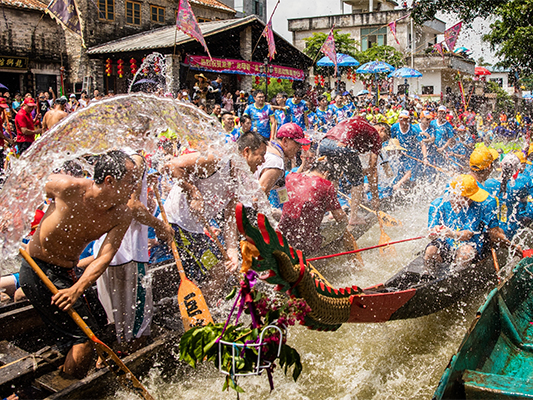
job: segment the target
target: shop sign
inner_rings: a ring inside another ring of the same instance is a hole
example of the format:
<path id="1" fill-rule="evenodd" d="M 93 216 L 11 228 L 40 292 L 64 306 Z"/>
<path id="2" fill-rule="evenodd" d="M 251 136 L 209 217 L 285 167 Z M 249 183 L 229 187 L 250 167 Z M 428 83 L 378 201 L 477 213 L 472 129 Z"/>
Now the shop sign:
<path id="1" fill-rule="evenodd" d="M 28 68 L 28 58 L 19 57 L 3 56 L 0 55 L 0 68 L 5 68 L 16 69 L 27 70 Z"/>
<path id="2" fill-rule="evenodd" d="M 190 69 L 211 72 L 236 74 L 262 76 L 266 75 L 260 71 L 264 69 L 264 64 L 259 62 L 252 62 L 241 60 L 223 59 L 219 59 L 202 56 L 194 56 L 188 55 L 186 61 Z M 305 79 L 304 71 L 299 69 L 277 65 L 269 64 L 269 69 L 273 70 L 267 74 L 271 78 L 277 78 L 295 80 L 301 81 Z"/>

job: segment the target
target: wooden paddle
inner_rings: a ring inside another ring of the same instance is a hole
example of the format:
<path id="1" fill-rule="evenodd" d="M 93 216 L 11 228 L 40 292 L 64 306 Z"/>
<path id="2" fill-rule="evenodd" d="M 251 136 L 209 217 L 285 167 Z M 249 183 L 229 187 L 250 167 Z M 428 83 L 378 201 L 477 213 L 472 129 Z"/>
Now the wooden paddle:
<path id="1" fill-rule="evenodd" d="M 499 275 L 500 268 L 499 265 L 497 258 L 496 249 L 495 251 L 494 247 L 491 247 L 491 251 L 494 265 L 494 267 L 496 271 L 498 282 L 499 283 L 501 283 L 501 279 Z"/>
<path id="2" fill-rule="evenodd" d="M 378 219 L 380 227 L 380 238 L 378 244 L 381 245 L 385 245 L 390 244 L 391 240 L 391 239 L 386 233 L 383 227 L 383 222 L 380 216 L 378 216 Z M 384 247 L 380 247 L 380 254 L 383 255 L 391 256 L 395 257 L 397 254 L 395 248 L 391 245 Z"/>
<path id="3" fill-rule="evenodd" d="M 382 219 L 385 225 L 385 226 L 392 227 L 402 225 L 401 221 L 382 211 L 377 212 L 361 204 L 358 206 L 365 210 L 374 214 Z M 351 206 L 351 198 L 347 195 L 339 191 L 336 192 L 349 201 Z"/>
<path id="4" fill-rule="evenodd" d="M 191 281 L 186 276 L 177 248 L 175 241 L 173 241 L 171 246 L 173 254 L 180 277 L 180 284 L 178 290 L 178 301 L 181 317 L 183 321 L 185 332 L 195 326 L 204 326 L 213 321 L 205 300 L 203 295 L 199 288 Z M 157 187 L 153 186 L 153 190 L 160 210 L 163 221 L 167 224 L 169 224 L 167 216 L 161 200 L 160 194 Z"/>
<path id="5" fill-rule="evenodd" d="M 441 168 L 428 163 L 427 165 L 448 176 L 454 176 L 451 174 L 447 171 Z M 405 156 L 421 163 L 425 165 L 423 161 L 414 157 L 408 155 L 404 153 L 401 153 Z"/>
<path id="6" fill-rule="evenodd" d="M 147 390 L 113 351 L 106 345 L 98 339 L 77 312 L 71 308 L 66 311 L 74 321 L 93 343 L 99 356 L 109 368 L 117 377 L 119 381 L 125 388 L 130 390 L 148 400 L 154 400 Z M 19 248 L 20 253 L 43 282 L 52 293 L 54 295 L 59 291 L 26 251 Z"/>

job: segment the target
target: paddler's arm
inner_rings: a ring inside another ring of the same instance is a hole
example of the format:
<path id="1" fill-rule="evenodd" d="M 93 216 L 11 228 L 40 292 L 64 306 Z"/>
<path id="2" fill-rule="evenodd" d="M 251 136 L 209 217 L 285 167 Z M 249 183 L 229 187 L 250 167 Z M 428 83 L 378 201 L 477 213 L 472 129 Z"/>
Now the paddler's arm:
<path id="1" fill-rule="evenodd" d="M 268 195 L 268 194 L 272 189 L 277 181 L 283 174 L 283 170 L 275 168 L 270 168 L 262 171 L 262 173 L 259 179 L 259 183 L 264 192 Z"/>
<path id="2" fill-rule="evenodd" d="M 450 145 L 451 141 L 452 141 L 453 137 L 449 139 L 448 140 L 444 145 L 443 147 L 439 148 L 437 148 L 437 151 L 442 152 L 447 149 Z"/>
<path id="3" fill-rule="evenodd" d="M 270 118 L 270 124 L 271 128 L 270 139 L 271 140 L 275 139 L 276 135 L 277 127 L 277 122 L 274 115 L 271 115 Z"/>
<path id="4" fill-rule="evenodd" d="M 506 236 L 503 230 L 499 227 L 496 227 L 489 230 L 489 236 L 491 243 L 495 244 L 502 245 L 502 244 L 508 247 L 512 247 L 514 248 L 521 253 L 522 253 L 522 249 L 520 245 L 514 245 Z"/>
<path id="5" fill-rule="evenodd" d="M 178 179 L 178 183 L 186 194 L 190 207 L 192 213 L 198 216 L 203 216 L 204 210 L 204 201 L 201 193 L 196 186 L 192 184 L 192 178 L 195 176 L 202 178 L 206 178 L 216 172 L 217 168 L 217 159 L 211 153 L 207 157 L 197 152 L 193 153 L 187 154 L 175 158 L 165 165 L 165 169 L 171 172 L 171 176 Z"/>
<path id="6" fill-rule="evenodd" d="M 421 144 L 421 149 L 423 157 L 423 161 L 424 165 L 428 166 L 427 151 L 427 146 L 425 142 L 423 141 L 421 141 L 420 146 Z"/>
<path id="7" fill-rule="evenodd" d="M 99 255 L 87 267 L 78 281 L 71 288 L 59 290 L 52 298 L 52 303 L 62 310 L 66 311 L 71 308 L 86 289 L 92 286 L 109 265 L 119 248 L 124 235 L 130 225 L 131 219 L 131 214 L 128 210 L 124 210 L 124 216 L 120 224 L 116 226 L 108 232 L 107 236 L 102 245 Z"/>
<path id="8" fill-rule="evenodd" d="M 226 260 L 226 266 L 231 272 L 235 272 L 239 266 L 238 236 L 237 232 L 237 228 L 235 216 L 235 210 L 236 204 L 235 199 L 232 199 L 226 207 L 224 213 L 224 222 L 225 220 L 224 235 L 225 241 L 227 248 L 227 253 L 230 260 Z"/>
<path id="9" fill-rule="evenodd" d="M 372 152 L 370 154 L 369 166 L 367 175 L 372 196 L 372 206 L 376 213 L 379 209 L 380 203 L 379 199 L 378 182 L 378 176 L 377 167 L 378 155 Z"/>

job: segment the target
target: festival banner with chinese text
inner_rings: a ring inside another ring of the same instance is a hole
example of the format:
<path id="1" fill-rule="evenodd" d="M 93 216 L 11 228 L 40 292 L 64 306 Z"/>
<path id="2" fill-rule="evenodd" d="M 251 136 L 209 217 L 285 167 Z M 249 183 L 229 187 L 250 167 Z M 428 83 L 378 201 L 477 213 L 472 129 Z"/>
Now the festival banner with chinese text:
<path id="1" fill-rule="evenodd" d="M 186 64 L 188 64 L 190 69 L 212 72 L 223 73 L 247 75 L 264 76 L 265 74 L 261 72 L 261 67 L 264 67 L 264 64 L 259 62 L 252 62 L 241 60 L 209 58 L 204 56 L 196 56 L 188 55 L 186 59 Z M 303 81 L 305 77 L 304 71 L 299 69 L 271 64 L 268 66 L 273 68 L 273 72 L 267 75 L 271 78 L 277 78 Z"/>

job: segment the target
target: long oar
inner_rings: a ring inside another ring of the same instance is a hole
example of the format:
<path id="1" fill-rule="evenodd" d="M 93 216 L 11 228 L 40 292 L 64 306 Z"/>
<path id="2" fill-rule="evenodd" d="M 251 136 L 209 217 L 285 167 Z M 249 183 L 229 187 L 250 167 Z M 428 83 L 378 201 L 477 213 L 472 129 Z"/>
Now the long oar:
<path id="1" fill-rule="evenodd" d="M 120 383 L 126 388 L 133 391 L 147 400 L 154 400 L 147 390 L 113 351 L 106 345 L 98 339 L 77 312 L 70 308 L 67 311 L 74 321 L 93 343 L 99 356 L 109 368 L 117 377 Z M 52 293 L 54 295 L 59 291 L 26 251 L 19 248 L 20 253 L 43 282 Z"/>
<path id="2" fill-rule="evenodd" d="M 185 332 L 195 326 L 204 326 L 213 321 L 205 300 L 203 295 L 199 288 L 191 281 L 186 276 L 175 242 L 173 240 L 171 246 L 180 278 L 180 282 L 178 290 L 178 301 L 181 317 L 183 321 Z M 168 225 L 169 224 L 165 209 L 164 209 L 158 189 L 154 185 L 153 190 L 159 207 L 163 221 Z"/>
<path id="3" fill-rule="evenodd" d="M 382 211 L 377 212 L 361 204 L 358 206 L 365 210 L 374 214 L 379 217 L 381 217 L 385 225 L 389 227 L 397 226 L 402 225 L 401 221 Z M 351 204 L 351 198 L 345 194 L 339 191 L 337 193 L 339 194 L 343 197 L 350 201 L 350 206 Z"/>
<path id="4" fill-rule="evenodd" d="M 501 283 L 501 279 L 499 275 L 500 268 L 499 265 L 497 258 L 496 249 L 495 251 L 494 247 L 491 247 L 491 251 L 494 265 L 495 270 L 497 275 L 498 283 Z"/>
<path id="5" fill-rule="evenodd" d="M 424 164 L 425 163 L 421 160 L 403 153 L 404 157 L 405 156 L 421 163 L 425 165 L 427 165 L 448 176 L 452 176 L 449 172 L 441 168 L 428 163 L 429 164 Z"/>
<path id="6" fill-rule="evenodd" d="M 393 257 L 397 255 L 395 248 L 392 246 L 387 246 L 387 245 L 390 245 L 391 239 L 386 233 L 383 227 L 383 222 L 380 216 L 378 216 L 378 218 L 380 229 L 380 238 L 378 244 L 381 245 L 381 244 L 385 245 L 384 247 L 379 248 L 381 256 L 382 255 L 393 256 Z M 387 247 L 385 248 L 384 248 L 386 245 Z"/>
<path id="7" fill-rule="evenodd" d="M 357 253 L 364 251 L 383 247 L 395 244 L 411 241 L 422 239 L 426 237 L 427 236 L 422 236 L 418 237 L 400 240 L 383 244 L 379 244 L 377 245 L 364 248 L 351 251 L 334 254 L 323 256 L 316 257 L 307 259 L 309 262 L 318 260 L 331 258 L 346 255 Z"/>

